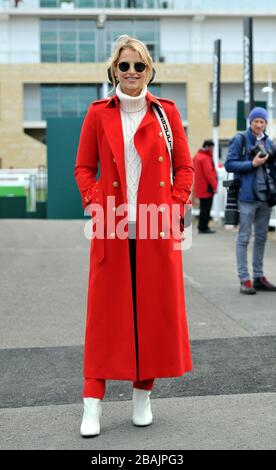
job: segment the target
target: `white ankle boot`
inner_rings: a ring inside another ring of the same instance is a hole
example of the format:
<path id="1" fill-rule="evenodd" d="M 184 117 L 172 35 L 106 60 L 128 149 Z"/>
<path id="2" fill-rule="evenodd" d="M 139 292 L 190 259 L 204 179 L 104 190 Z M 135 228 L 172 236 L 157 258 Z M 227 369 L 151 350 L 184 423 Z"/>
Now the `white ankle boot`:
<path id="1" fill-rule="evenodd" d="M 83 417 L 80 429 L 80 434 L 84 437 L 100 435 L 100 420 L 102 413 L 101 400 L 97 398 L 83 398 L 84 406 L 84 410 Z"/>
<path id="2" fill-rule="evenodd" d="M 151 391 L 133 388 L 133 423 L 137 426 L 146 426 L 152 423 L 153 418 L 151 409 L 150 398 Z"/>

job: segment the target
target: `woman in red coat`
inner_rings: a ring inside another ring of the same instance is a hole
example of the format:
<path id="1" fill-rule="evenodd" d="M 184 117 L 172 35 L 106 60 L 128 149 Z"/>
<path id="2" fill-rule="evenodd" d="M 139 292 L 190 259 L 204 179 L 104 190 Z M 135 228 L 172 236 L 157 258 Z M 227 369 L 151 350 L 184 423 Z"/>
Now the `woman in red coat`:
<path id="1" fill-rule="evenodd" d="M 135 425 L 145 426 L 153 422 L 149 398 L 155 378 L 181 376 L 192 368 L 185 308 L 181 244 L 182 233 L 177 234 L 171 222 L 177 220 L 178 228 L 184 214 L 184 206 L 189 199 L 193 178 L 193 168 L 185 134 L 179 113 L 173 101 L 156 98 L 147 91 L 147 86 L 154 74 L 153 63 L 145 45 L 136 39 L 123 35 L 118 41 L 110 61 L 109 75 L 116 89 L 116 96 L 92 103 L 83 122 L 75 167 L 75 176 L 84 208 L 90 207 L 94 222 L 90 253 L 90 265 L 84 359 L 84 412 L 81 427 L 81 436 L 92 436 L 100 433 L 101 402 L 104 396 L 106 379 L 133 381 L 133 421 Z M 153 110 L 158 106 L 165 112 L 170 123 L 173 140 L 173 182 L 170 178 L 171 164 L 165 134 Z M 95 179 L 100 162 L 100 179 Z"/>

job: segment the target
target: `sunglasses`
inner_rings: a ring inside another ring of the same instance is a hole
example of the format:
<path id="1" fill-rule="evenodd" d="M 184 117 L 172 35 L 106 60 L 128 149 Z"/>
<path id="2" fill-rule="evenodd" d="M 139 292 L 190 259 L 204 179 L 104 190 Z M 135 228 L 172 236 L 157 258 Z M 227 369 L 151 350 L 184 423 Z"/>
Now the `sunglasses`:
<path id="1" fill-rule="evenodd" d="M 141 73 L 145 70 L 146 66 L 147 65 L 142 62 L 138 62 L 134 63 L 134 68 L 136 72 Z M 119 70 L 123 72 L 127 72 L 129 70 L 130 66 L 131 65 L 127 62 L 121 62 L 118 64 Z"/>

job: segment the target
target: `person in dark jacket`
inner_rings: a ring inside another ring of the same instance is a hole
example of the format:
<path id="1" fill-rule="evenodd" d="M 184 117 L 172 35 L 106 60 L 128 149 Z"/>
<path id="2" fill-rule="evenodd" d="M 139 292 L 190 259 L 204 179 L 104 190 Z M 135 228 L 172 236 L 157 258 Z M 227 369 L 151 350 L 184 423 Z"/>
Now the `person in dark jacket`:
<path id="1" fill-rule="evenodd" d="M 268 118 L 267 112 L 264 108 L 258 107 L 254 107 L 251 111 L 248 117 L 250 126 L 244 134 L 244 139 L 241 134 L 237 134 L 230 142 L 229 149 L 225 165 L 226 171 L 235 173 L 235 177 L 239 178 L 241 183 L 238 196 L 238 205 L 240 213 L 240 222 L 236 245 L 236 252 L 238 273 L 241 285 L 240 292 L 244 294 L 255 294 L 256 290 L 271 291 L 276 291 L 276 286 L 270 283 L 264 275 L 263 268 L 263 264 L 264 252 L 271 212 L 271 208 L 267 201 L 268 192 L 266 184 L 264 168 L 267 167 L 273 176 L 275 173 L 275 164 L 268 162 L 269 154 L 262 158 L 260 151 L 252 158 L 251 150 L 257 143 L 261 143 L 267 151 L 273 143 L 265 132 Z M 253 267 L 253 284 L 250 278 L 247 263 L 247 250 L 253 224 L 254 226 Z"/>
<path id="2" fill-rule="evenodd" d="M 200 210 L 198 228 L 199 233 L 208 234 L 216 233 L 215 231 L 209 228 L 210 213 L 212 205 L 214 193 L 217 191 L 217 176 L 213 160 L 213 152 L 214 144 L 213 140 L 204 140 L 202 147 L 193 158 L 194 168 L 194 194 L 200 201 Z"/>

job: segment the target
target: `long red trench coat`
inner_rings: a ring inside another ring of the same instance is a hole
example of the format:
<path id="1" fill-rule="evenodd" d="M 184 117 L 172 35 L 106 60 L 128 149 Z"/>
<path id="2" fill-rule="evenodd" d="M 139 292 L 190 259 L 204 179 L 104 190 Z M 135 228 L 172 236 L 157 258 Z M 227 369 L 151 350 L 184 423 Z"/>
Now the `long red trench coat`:
<path id="1" fill-rule="evenodd" d="M 182 251 L 173 249 L 175 238 L 171 231 L 168 238 L 159 236 L 163 226 L 159 218 L 156 239 L 136 237 L 136 285 L 137 325 L 134 320 L 131 274 L 128 238 L 122 239 L 109 233 L 106 218 L 108 207 L 107 196 L 115 196 L 115 207 L 127 202 L 127 194 L 123 134 L 118 97 L 108 99 L 96 101 L 90 105 L 82 126 L 74 174 L 81 195 L 83 208 L 92 203 L 100 204 L 104 213 L 104 237 L 92 238 L 90 248 L 90 262 L 84 359 L 84 377 L 89 378 L 99 378 L 138 381 L 154 378 L 181 376 L 192 368 L 185 307 L 182 259 Z M 173 203 L 180 204 L 181 214 L 190 195 L 193 178 L 193 167 L 180 115 L 173 101 L 157 99 L 148 92 L 146 96 L 148 109 L 135 134 L 134 144 L 141 159 L 142 167 L 137 196 L 137 231 L 139 231 L 139 203 L 159 205 L 166 202 L 171 209 Z M 170 158 L 160 126 L 152 109 L 152 103 L 160 101 L 170 121 L 174 139 L 173 164 L 175 177 L 173 187 L 170 181 Z M 100 179 L 96 181 L 98 162 L 100 162 Z M 125 218 L 116 214 L 116 223 Z"/>

